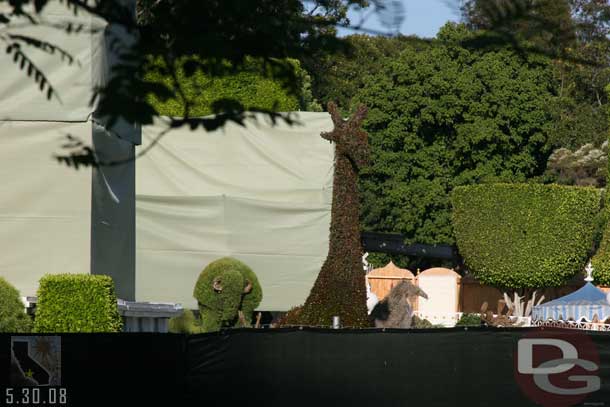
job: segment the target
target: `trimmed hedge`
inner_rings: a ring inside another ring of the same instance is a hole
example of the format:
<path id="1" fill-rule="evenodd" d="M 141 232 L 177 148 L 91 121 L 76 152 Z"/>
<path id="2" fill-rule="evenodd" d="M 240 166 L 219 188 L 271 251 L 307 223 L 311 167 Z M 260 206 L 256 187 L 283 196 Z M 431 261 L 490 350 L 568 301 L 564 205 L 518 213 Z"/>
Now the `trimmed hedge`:
<path id="1" fill-rule="evenodd" d="M 610 193 L 606 192 L 604 207 L 601 223 L 605 226 L 599 249 L 596 254 L 592 259 L 592 265 L 594 269 L 593 276 L 597 284 L 606 285 L 610 285 L 610 202 Z M 610 186 L 610 147 L 608 151 L 609 156 L 606 189 Z M 610 83 L 606 88 L 606 92 L 610 95 Z M 610 110 L 609 113 L 608 111 L 610 121 Z"/>
<path id="2" fill-rule="evenodd" d="M 591 260 L 594 271 L 593 272 L 593 276 L 596 284 L 610 286 L 610 231 L 607 225 L 600 244 L 599 250 Z M 608 208 L 603 210 L 608 211 Z"/>
<path id="3" fill-rule="evenodd" d="M 38 293 L 38 301 L 34 326 L 36 332 L 117 332 L 122 330 L 122 320 L 119 314 L 113 281 L 109 276 L 101 275 L 73 274 L 61 274 L 57 275 L 47 275 L 41 278 Z"/>
<path id="4" fill-rule="evenodd" d="M 24 311 L 24 305 L 21 301 L 19 291 L 9 283 L 4 278 L 0 277 L 0 332 L 7 333 L 27 333 L 31 331 L 32 327 L 32 321 L 28 315 Z"/>
<path id="5" fill-rule="evenodd" d="M 534 184 L 483 184 L 454 188 L 451 197 L 453 208 L 453 224 L 458 248 L 468 267 L 481 282 L 501 288 L 534 288 L 560 286 L 582 269 L 592 248 L 596 219 L 600 207 L 601 191 L 593 188 L 574 187 Z"/>
<path id="6" fill-rule="evenodd" d="M 184 64 L 191 60 L 199 62 L 196 57 L 180 59 L 177 64 L 179 68 L 176 73 L 178 80 L 191 107 L 190 117 L 210 115 L 233 107 L 218 105 L 218 101 L 229 100 L 241 103 L 246 110 L 254 108 L 265 109 L 273 111 L 296 111 L 303 107 L 302 103 L 309 103 L 311 90 L 304 89 L 307 95 L 299 94 L 304 86 L 309 86 L 306 82 L 289 86 L 274 78 L 272 73 L 266 76 L 261 74 L 262 64 L 252 59 L 247 59 L 245 65 L 240 69 L 221 76 L 209 76 L 200 71 L 196 71 L 190 76 L 185 73 Z M 144 74 L 144 81 L 166 85 L 170 90 L 172 86 L 172 77 L 161 59 L 151 57 Z M 167 100 L 161 100 L 153 95 L 149 95 L 149 102 L 161 115 L 172 116 L 184 116 L 184 102 L 179 98 L 174 97 Z M 295 81 L 310 81 L 306 73 L 300 66 L 299 62 L 295 60 L 289 60 L 280 63 L 285 64 L 294 69 Z"/>

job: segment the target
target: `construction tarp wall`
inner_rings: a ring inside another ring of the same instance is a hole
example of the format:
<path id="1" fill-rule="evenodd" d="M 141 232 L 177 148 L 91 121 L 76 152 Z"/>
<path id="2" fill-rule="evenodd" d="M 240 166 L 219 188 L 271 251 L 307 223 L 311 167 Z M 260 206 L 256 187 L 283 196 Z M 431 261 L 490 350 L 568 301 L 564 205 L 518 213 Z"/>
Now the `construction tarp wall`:
<path id="1" fill-rule="evenodd" d="M 263 288 L 263 301 L 259 309 L 281 311 L 302 303 L 309 292 L 327 254 L 332 193 L 334 146 L 320 137 L 320 132 L 332 130 L 332 121 L 327 113 L 300 112 L 291 114 L 296 123 L 289 125 L 280 120 L 274 124 L 265 115 L 258 115 L 241 125 L 230 123 L 215 131 L 176 129 L 159 138 L 168 125 L 161 119 L 153 125 L 142 127 L 142 145 L 137 149 L 146 149 L 152 142 L 159 142 L 136 162 L 136 297 L 138 301 L 157 301 L 180 302 L 186 307 L 196 308 L 193 290 L 198 275 L 209 262 L 224 256 L 232 256 L 246 263 L 256 272 Z"/>
<path id="2" fill-rule="evenodd" d="M 48 87 L 39 88 L 41 77 L 28 62 L 14 63 L 12 53 L 0 58 L 0 194 L 0 274 L 17 287 L 23 295 L 36 295 L 39 277 L 48 273 L 109 273 L 117 283 L 118 295 L 126 299 L 133 299 L 134 253 L 134 163 L 105 168 L 81 167 L 77 170 L 60 164 L 53 155 L 68 155 L 70 151 L 61 147 L 78 142 L 93 147 L 99 157 L 127 158 L 133 155 L 134 145 L 139 142 L 139 130 L 125 125 L 111 129 L 94 119 L 95 107 L 90 105 L 94 87 L 105 83 L 111 76 L 111 68 L 116 59 L 110 51 L 109 41 L 125 34 L 101 19 L 80 11 L 76 15 L 65 3 L 50 1 L 38 17 L 38 25 L 24 18 L 12 20 L 11 24 L 1 26 L 0 33 L 10 41 L 21 36 L 28 36 L 60 47 L 74 59 L 72 63 L 57 51 L 41 50 L 18 41 L 21 50 L 42 73 L 45 83 L 55 89 L 48 99 Z M 69 33 L 64 29 L 70 24 L 81 29 Z M 2 2 L 0 11 L 8 11 L 8 5 Z M 91 238 L 92 229 L 101 239 Z"/>
<path id="3" fill-rule="evenodd" d="M 118 56 L 110 51 L 116 38 L 128 45 L 134 38 L 103 20 L 80 11 L 77 15 L 63 3 L 51 0 L 40 17 L 41 25 L 22 20 L 3 28 L 2 35 L 26 35 L 58 45 L 73 57 L 72 64 L 58 52 L 45 52 L 24 44 L 20 47 L 56 90 L 48 100 L 47 87 L 39 88 L 41 77 L 25 63 L 22 70 L 10 54 L 0 58 L 0 274 L 27 296 L 35 295 L 40 277 L 48 273 L 81 273 L 108 274 L 114 279 L 118 297 L 127 300 L 181 303 L 188 308 L 197 306 L 191 294 L 198 275 L 208 263 L 222 256 L 233 256 L 247 263 L 258 275 L 265 293 L 260 309 L 285 310 L 304 301 L 328 251 L 334 148 L 319 135 L 333 126 L 327 113 L 290 113 L 295 122 L 290 125 L 280 120 L 273 124 L 262 114 L 246 120 L 243 126 L 231 122 L 215 131 L 172 129 L 148 153 L 134 161 L 134 151 L 144 133 L 144 149 L 168 126 L 163 118 L 141 130 L 120 120 L 111 126 L 90 105 L 94 88 L 109 82 Z M 68 155 L 72 152 L 63 146 L 91 146 L 102 166 L 73 168 L 60 164 L 53 155 Z M 70 25 L 82 28 L 69 34 L 62 28 Z M 102 165 L 119 161 L 121 165 Z"/>

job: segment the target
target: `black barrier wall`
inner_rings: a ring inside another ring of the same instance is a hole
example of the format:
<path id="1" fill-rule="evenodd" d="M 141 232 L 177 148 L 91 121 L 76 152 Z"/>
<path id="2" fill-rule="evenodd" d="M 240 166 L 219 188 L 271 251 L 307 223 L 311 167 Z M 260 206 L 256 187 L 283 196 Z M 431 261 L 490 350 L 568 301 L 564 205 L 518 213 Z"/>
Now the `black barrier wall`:
<path id="1" fill-rule="evenodd" d="M 319 405 L 360 406 L 518 406 L 539 405 L 552 406 L 571 405 L 610 406 L 610 334 L 532 329 L 457 329 L 408 330 L 407 331 L 287 329 L 265 330 L 240 329 L 211 334 L 191 336 L 164 334 L 61 334 L 61 384 L 50 386 L 64 391 L 66 405 L 76 406 L 103 405 L 120 405 L 215 406 L 238 402 L 259 406 L 314 406 Z M 11 342 L 25 338 L 1 335 L 0 347 L 0 381 L 3 393 L 0 405 L 26 405 L 21 388 L 11 385 Z M 32 403 L 32 388 L 28 388 L 29 405 L 50 405 L 48 386 L 40 386 L 38 404 Z M 34 350 L 40 343 L 30 342 L 33 362 L 23 361 L 24 366 L 34 366 L 29 371 L 46 381 L 46 376 L 36 373 L 36 362 L 41 356 Z M 545 368 L 564 370 L 559 373 L 545 374 L 540 365 L 551 359 L 560 361 Z M 530 364 L 516 354 L 526 355 L 528 343 L 533 353 Z M 530 367 L 538 370 L 531 374 L 518 373 Z M 575 395 L 554 394 L 558 392 L 579 393 Z M 21 349 L 19 358 L 25 358 Z"/>

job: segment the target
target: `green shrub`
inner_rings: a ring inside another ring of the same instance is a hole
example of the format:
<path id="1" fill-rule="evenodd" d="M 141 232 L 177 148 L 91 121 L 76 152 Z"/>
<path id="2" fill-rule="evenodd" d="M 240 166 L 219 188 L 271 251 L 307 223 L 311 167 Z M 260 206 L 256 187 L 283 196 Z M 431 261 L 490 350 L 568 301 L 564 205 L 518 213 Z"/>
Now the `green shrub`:
<path id="1" fill-rule="evenodd" d="M 592 248 L 595 225 L 601 199 L 601 191 L 591 188 L 533 184 L 483 184 L 455 188 L 451 196 L 453 207 L 453 225 L 459 251 L 468 267 L 481 282 L 501 288 L 534 288 L 560 286 L 582 269 Z"/>
<path id="2" fill-rule="evenodd" d="M 481 324 L 481 318 L 479 315 L 475 314 L 469 314 L 467 313 L 462 315 L 462 316 L 458 321 L 455 326 L 480 326 Z"/>
<path id="3" fill-rule="evenodd" d="M 204 333 L 203 328 L 201 322 L 195 317 L 194 313 L 190 310 L 185 310 L 181 315 L 174 317 L 170 318 L 168 331 L 171 333 L 184 333 L 191 334 Z"/>
<path id="4" fill-rule="evenodd" d="M 5 278 L 0 277 L 0 332 L 7 333 L 26 333 L 31 331 L 32 326 L 32 322 L 29 316 L 25 312 L 24 305 L 21 301 L 19 291 L 4 279 Z"/>
<path id="5" fill-rule="evenodd" d="M 315 105 L 310 89 L 310 79 L 297 60 L 277 61 L 287 67 L 287 71 L 293 70 L 294 80 L 297 84 L 285 83 L 288 78 L 274 79 L 273 71 L 263 76 L 262 63 L 252 59 L 247 59 L 243 67 L 233 71 L 227 66 L 228 73 L 217 76 L 209 76 L 198 70 L 190 76 L 185 73 L 184 64 L 188 61 L 202 62 L 196 57 L 178 59 L 176 76 L 186 99 L 190 104 L 190 117 L 203 116 L 224 111 L 234 106 L 230 103 L 225 105 L 221 101 L 230 101 L 240 103 L 246 110 L 254 108 L 265 109 L 273 111 L 295 111 L 308 108 L 302 104 Z M 165 85 L 169 88 L 173 89 L 173 80 L 163 61 L 159 58 L 150 57 L 144 77 L 145 81 Z M 183 116 L 185 104 L 183 99 L 177 97 L 161 100 L 151 95 L 148 102 L 162 115 L 171 116 Z"/>
<path id="6" fill-rule="evenodd" d="M 610 224 L 608 221 L 610 218 L 610 208 L 608 200 L 609 193 L 605 193 L 606 198 L 604 206 L 597 219 L 598 228 L 596 232 L 601 235 L 597 251 L 591 260 L 592 265 L 594 270 L 593 275 L 596 284 L 605 285 L 610 285 Z"/>
<path id="7" fill-rule="evenodd" d="M 58 275 L 47 275 L 41 278 L 38 293 L 38 301 L 35 319 L 35 332 L 119 332 L 122 327 L 122 320 L 119 314 L 113 281 L 109 276 L 101 275 L 71 274 L 62 274 Z"/>
<path id="8" fill-rule="evenodd" d="M 442 328 L 444 328 L 445 327 L 441 324 L 434 324 L 432 323 L 428 320 L 424 318 L 420 318 L 416 315 L 413 315 L 411 324 L 411 328 L 416 329 Z"/>
<path id="9" fill-rule="evenodd" d="M 593 273 L 595 284 L 608 286 L 610 283 L 610 230 L 606 229 L 599 250 L 591 260 L 592 265 L 594 270 Z"/>
<path id="10" fill-rule="evenodd" d="M 600 223 L 604 226 L 604 230 L 600 245 L 596 254 L 592 259 L 592 265 L 594 269 L 593 276 L 597 284 L 610 285 L 610 204 L 610 194 L 606 190 L 604 208 Z M 606 188 L 610 185 L 610 148 L 608 151 L 609 157 L 607 171 L 608 170 Z M 610 95 L 610 83 L 606 88 L 606 92 Z"/>

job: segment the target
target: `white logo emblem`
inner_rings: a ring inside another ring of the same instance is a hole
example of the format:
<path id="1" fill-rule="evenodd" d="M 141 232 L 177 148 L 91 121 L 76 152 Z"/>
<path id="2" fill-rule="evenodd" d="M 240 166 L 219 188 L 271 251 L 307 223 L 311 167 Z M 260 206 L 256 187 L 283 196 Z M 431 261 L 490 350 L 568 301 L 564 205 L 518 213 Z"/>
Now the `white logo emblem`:
<path id="1" fill-rule="evenodd" d="M 591 361 L 578 358 L 578 352 L 574 345 L 564 340 L 547 338 L 524 338 L 519 340 L 518 345 L 518 372 L 521 374 L 529 374 L 533 375 L 534 383 L 541 389 L 549 393 L 560 395 L 580 395 L 595 392 L 601 388 L 601 381 L 599 377 L 595 375 L 576 375 L 568 376 L 569 381 L 577 383 L 583 383 L 583 386 L 575 388 L 564 388 L 558 387 L 552 384 L 549 379 L 549 375 L 561 374 L 567 372 L 577 365 L 590 372 L 598 370 L 599 366 L 595 363 Z M 561 350 L 562 354 L 562 358 L 545 361 L 535 368 L 533 364 L 534 346 L 552 346 Z"/>

